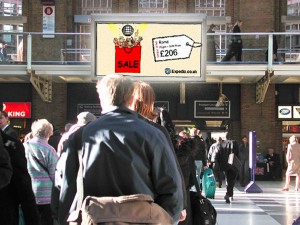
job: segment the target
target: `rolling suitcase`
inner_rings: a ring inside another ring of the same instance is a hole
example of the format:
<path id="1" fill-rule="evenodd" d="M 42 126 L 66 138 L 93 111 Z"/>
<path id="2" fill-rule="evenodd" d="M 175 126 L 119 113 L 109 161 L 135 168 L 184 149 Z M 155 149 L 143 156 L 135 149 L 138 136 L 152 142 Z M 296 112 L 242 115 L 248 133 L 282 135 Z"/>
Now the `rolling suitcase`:
<path id="1" fill-rule="evenodd" d="M 216 183 L 214 175 L 212 169 L 206 169 L 203 174 L 202 181 L 202 191 L 203 191 L 206 198 L 214 199 L 216 190 Z"/>

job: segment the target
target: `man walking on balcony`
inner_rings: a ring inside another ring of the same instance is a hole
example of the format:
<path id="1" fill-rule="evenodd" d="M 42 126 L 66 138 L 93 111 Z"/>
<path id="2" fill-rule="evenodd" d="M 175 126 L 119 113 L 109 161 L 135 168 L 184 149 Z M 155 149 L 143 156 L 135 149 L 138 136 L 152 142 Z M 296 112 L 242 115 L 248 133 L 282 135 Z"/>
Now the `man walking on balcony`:
<path id="1" fill-rule="evenodd" d="M 235 56 L 236 61 L 243 61 L 241 60 L 242 56 L 242 48 L 243 48 L 241 35 L 232 35 L 231 39 L 231 43 L 229 44 L 229 48 L 226 54 L 222 60 L 222 62 L 225 61 L 230 61 L 233 56 Z M 243 24 L 243 22 L 242 20 L 238 20 L 235 24 L 232 31 L 234 33 L 241 33 L 241 31 L 240 29 Z"/>

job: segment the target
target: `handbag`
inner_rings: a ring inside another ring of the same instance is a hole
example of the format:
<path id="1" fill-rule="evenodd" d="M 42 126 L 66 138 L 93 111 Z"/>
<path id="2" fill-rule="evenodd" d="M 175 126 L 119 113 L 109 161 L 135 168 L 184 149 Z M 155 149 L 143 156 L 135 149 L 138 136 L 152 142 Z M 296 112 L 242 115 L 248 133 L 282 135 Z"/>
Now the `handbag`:
<path id="1" fill-rule="evenodd" d="M 190 199 L 192 211 L 193 224 L 202 225 L 215 225 L 217 221 L 217 212 L 215 208 L 211 202 L 208 198 L 201 195 L 200 187 L 197 184 L 196 187 L 197 192 L 194 192 L 190 191 Z"/>
<path id="2" fill-rule="evenodd" d="M 234 154 L 233 149 L 233 142 L 231 141 L 230 147 L 231 153 L 229 155 L 228 160 L 228 164 L 232 165 L 233 167 L 239 171 L 241 170 L 241 163 L 237 156 Z"/>
<path id="3" fill-rule="evenodd" d="M 77 177 L 77 191 L 78 197 L 76 210 L 69 215 L 68 219 L 69 225 L 93 225 L 97 224 L 106 225 L 128 225 L 126 224 L 135 225 L 143 224 L 160 225 L 169 225 L 173 224 L 173 219 L 162 207 L 155 203 L 152 197 L 146 194 L 137 194 L 120 196 L 116 197 L 112 196 L 99 197 L 93 196 L 88 196 L 83 200 L 84 193 L 83 186 L 82 163 L 82 150 L 79 150 L 78 154 L 79 160 L 79 169 Z"/>

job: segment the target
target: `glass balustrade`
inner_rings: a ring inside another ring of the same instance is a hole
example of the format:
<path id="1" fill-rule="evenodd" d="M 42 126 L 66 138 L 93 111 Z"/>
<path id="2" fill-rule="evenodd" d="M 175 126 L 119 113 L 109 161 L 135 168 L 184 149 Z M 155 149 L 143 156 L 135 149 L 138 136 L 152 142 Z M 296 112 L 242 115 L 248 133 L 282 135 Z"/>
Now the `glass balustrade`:
<path id="1" fill-rule="evenodd" d="M 0 31 L 0 40 L 3 40 L 2 46 L 3 50 L 0 53 L 0 64 L 25 64 L 29 63 L 36 64 L 90 64 L 92 59 L 91 54 L 92 54 L 91 33 L 58 33 L 52 34 L 20 32 L 8 32 Z M 283 33 L 239 33 L 242 43 L 242 54 L 241 61 L 236 61 L 234 55 L 230 60 L 222 61 L 228 51 L 233 48 L 233 41 L 236 34 L 230 33 L 212 33 L 207 34 L 206 46 L 207 58 L 207 63 L 216 65 L 223 64 L 283 64 L 300 63 L 300 33 L 292 32 L 290 33 L 287 32 Z M 277 54 L 275 58 L 273 54 L 268 54 L 268 49 L 272 53 L 274 45 L 275 39 L 277 44 Z M 114 45 L 113 41 L 108 44 Z M 96 50 L 101 52 L 101 49 Z M 211 58 L 211 53 L 214 56 Z"/>

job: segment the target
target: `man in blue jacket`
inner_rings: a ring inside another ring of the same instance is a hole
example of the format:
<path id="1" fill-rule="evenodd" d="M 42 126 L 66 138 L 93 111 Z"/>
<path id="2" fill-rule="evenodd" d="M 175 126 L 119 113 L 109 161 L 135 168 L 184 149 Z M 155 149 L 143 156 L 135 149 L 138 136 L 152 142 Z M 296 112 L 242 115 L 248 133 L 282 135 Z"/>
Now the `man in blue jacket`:
<path id="1" fill-rule="evenodd" d="M 181 177 L 172 148 L 165 136 L 162 132 L 139 117 L 137 113 L 129 109 L 133 101 L 133 94 L 134 86 L 133 82 L 129 79 L 119 75 L 108 75 L 100 80 L 97 85 L 97 89 L 102 109 L 102 116 L 98 119 L 89 123 L 82 130 L 82 141 L 81 139 L 83 157 L 84 197 L 89 195 L 101 197 L 104 196 L 117 196 L 135 194 L 148 194 L 152 196 L 155 202 L 167 211 L 173 219 L 175 224 L 179 220 L 180 214 L 183 209 L 183 190 Z M 59 203 L 56 209 L 56 213 L 60 213 L 58 219 L 61 224 L 66 224 L 66 219 L 68 215 L 61 215 L 60 211 L 70 207 L 69 213 L 75 210 L 75 206 L 72 202 L 77 202 L 76 198 L 70 202 L 71 196 L 75 197 L 76 187 L 76 182 L 74 182 L 74 174 L 69 173 L 69 168 L 77 168 L 73 173 L 77 174 L 78 167 L 76 159 L 76 154 L 68 150 L 63 152 L 58 163 L 58 180 L 56 183 L 56 188 L 60 189 Z M 74 144 L 70 139 L 66 146 Z M 57 199 L 53 199 L 53 203 L 57 202 Z M 59 177 L 63 177 L 60 182 Z M 64 198 L 68 195 L 68 199 Z"/>

